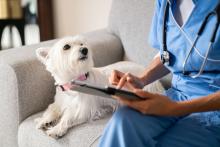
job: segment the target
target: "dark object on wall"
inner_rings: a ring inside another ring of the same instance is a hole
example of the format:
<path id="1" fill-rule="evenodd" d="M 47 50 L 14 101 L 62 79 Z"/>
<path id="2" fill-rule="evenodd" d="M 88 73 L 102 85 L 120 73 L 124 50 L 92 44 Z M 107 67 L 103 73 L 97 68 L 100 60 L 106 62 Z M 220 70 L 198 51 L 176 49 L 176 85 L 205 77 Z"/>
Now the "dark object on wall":
<path id="1" fill-rule="evenodd" d="M 38 0 L 38 22 L 40 30 L 40 40 L 43 41 L 49 40 L 54 38 L 53 25 L 53 17 L 52 0 Z"/>

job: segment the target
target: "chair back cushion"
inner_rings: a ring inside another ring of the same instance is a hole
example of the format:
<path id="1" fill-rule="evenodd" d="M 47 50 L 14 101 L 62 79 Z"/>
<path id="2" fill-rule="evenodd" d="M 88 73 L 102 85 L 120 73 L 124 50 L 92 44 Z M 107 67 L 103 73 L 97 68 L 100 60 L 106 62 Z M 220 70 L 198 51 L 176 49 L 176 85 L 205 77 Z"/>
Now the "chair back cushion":
<path id="1" fill-rule="evenodd" d="M 136 62 L 146 66 L 152 59 L 156 53 L 157 52 L 156 50 L 151 48 L 149 44 L 149 34 L 151 23 L 152 18 L 154 11 L 154 5 L 155 1 L 153 0 L 113 0 L 112 3 L 111 11 L 109 17 L 109 29 L 120 38 L 124 48 L 125 54 L 124 56 L 124 60 L 127 60 Z"/>

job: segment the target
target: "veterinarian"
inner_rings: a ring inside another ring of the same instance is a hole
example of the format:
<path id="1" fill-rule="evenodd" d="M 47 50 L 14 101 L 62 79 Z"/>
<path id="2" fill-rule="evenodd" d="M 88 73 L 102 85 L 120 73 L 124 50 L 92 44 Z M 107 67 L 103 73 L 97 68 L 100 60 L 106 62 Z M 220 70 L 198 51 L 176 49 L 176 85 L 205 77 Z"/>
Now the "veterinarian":
<path id="1" fill-rule="evenodd" d="M 99 147 L 152 147 L 156 146 L 173 147 L 220 147 L 220 110 L 220 81 L 220 28 L 215 29 L 216 23 L 220 18 L 213 13 L 206 21 L 206 25 L 200 30 L 203 22 L 208 14 L 216 9 L 220 0 L 175 0 L 171 1 L 163 0 L 156 0 L 156 7 L 153 19 L 150 35 L 150 44 L 161 52 L 157 55 L 142 76 L 138 77 L 128 73 L 126 74 L 119 71 L 114 71 L 109 79 L 111 83 L 121 88 L 125 86 L 129 88 L 138 95 L 147 99 L 140 101 L 130 101 L 122 97 L 116 97 L 121 103 L 125 105 L 117 110 L 107 125 L 100 140 Z M 171 72 L 173 74 L 172 85 L 163 95 L 153 93 L 149 93 L 142 90 L 143 86 L 161 78 Z M 216 33 L 213 38 L 214 31 Z"/>

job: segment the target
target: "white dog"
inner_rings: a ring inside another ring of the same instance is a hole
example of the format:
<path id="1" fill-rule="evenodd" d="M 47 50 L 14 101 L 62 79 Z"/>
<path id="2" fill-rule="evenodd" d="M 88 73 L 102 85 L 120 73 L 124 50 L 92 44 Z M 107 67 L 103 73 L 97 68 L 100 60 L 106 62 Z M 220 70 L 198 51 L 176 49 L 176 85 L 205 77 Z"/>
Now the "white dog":
<path id="1" fill-rule="evenodd" d="M 56 43 L 50 48 L 41 48 L 37 49 L 36 53 L 39 60 L 46 65 L 46 68 L 51 74 L 54 78 L 56 83 L 54 84 L 62 85 L 76 79 L 79 80 L 83 80 L 94 85 L 99 86 L 106 86 L 108 83 L 108 77 L 113 69 L 120 70 L 124 72 L 129 72 L 133 74 L 138 74 L 142 72 L 144 68 L 137 64 L 131 62 L 127 62 L 119 63 L 100 68 L 94 68 L 93 65 L 92 53 L 88 45 L 83 38 L 78 36 L 79 37 L 70 37 L 62 39 Z M 109 99 L 80 93 L 68 90 L 69 91 L 64 91 L 57 89 L 56 94 L 54 98 L 54 103 L 50 104 L 46 111 L 44 113 L 42 117 L 36 119 L 37 123 L 37 128 L 46 131 L 46 134 L 54 138 L 58 138 L 62 136 L 67 132 L 69 128 L 89 121 L 99 119 L 103 117 L 108 113 L 113 113 L 118 106 L 117 100 Z M 163 89 L 159 82 L 149 85 L 147 90 L 160 92 Z"/>

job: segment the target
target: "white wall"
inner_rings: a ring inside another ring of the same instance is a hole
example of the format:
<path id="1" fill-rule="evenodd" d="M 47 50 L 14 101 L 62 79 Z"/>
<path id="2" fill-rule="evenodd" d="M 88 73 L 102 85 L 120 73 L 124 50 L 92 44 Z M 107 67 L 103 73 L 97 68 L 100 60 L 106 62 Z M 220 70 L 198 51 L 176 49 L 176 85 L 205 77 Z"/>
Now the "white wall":
<path id="1" fill-rule="evenodd" d="M 54 23 L 55 37 L 57 38 L 69 35 L 74 35 L 106 27 L 108 22 L 108 16 L 110 9 L 112 0 L 53 0 L 54 4 Z"/>

